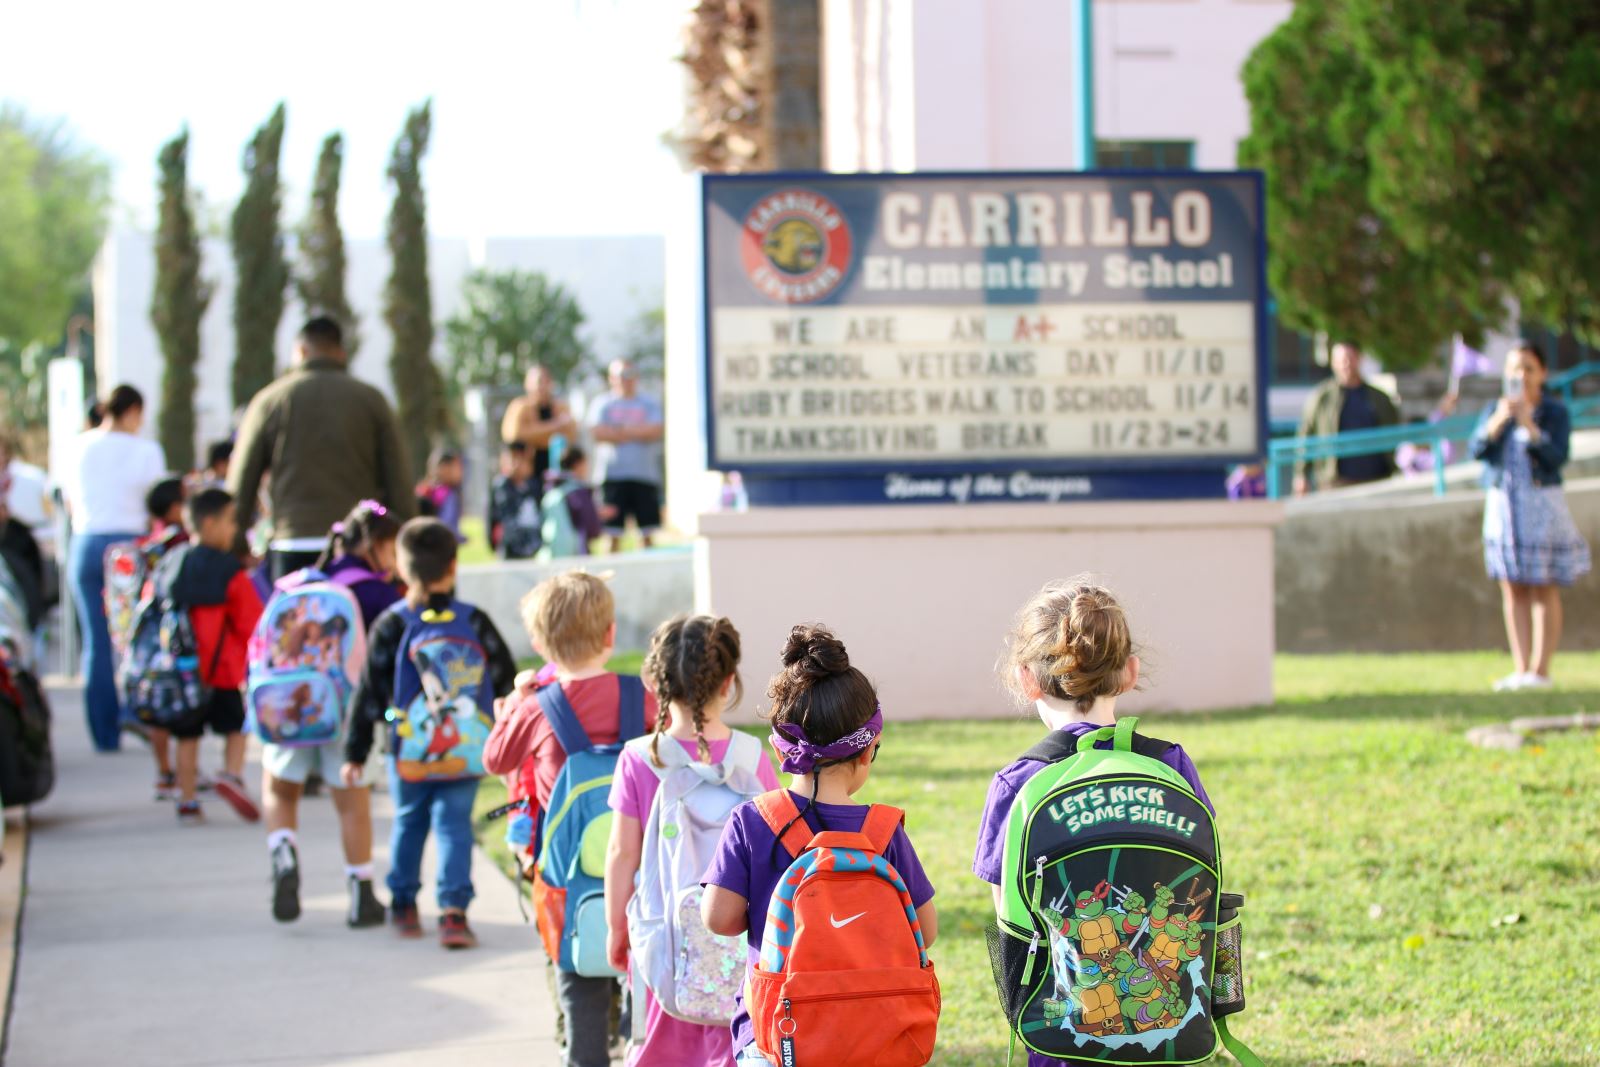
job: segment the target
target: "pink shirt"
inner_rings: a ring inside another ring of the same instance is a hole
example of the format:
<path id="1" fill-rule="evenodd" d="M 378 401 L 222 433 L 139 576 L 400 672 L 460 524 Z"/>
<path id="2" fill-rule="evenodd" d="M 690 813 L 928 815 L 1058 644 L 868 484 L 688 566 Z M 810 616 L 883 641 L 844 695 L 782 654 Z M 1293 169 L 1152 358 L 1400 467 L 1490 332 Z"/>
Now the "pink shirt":
<path id="1" fill-rule="evenodd" d="M 627 1061 L 628 1067 L 649 1067 L 692 1064 L 710 1067 L 734 1067 L 730 1028 L 723 1026 L 702 1026 L 678 1020 L 662 1012 L 654 997 L 647 990 L 645 1038 L 631 1049 Z M 631 750 L 624 750 L 615 769 L 608 804 L 614 812 L 646 821 L 661 781 L 646 759 L 638 757 Z M 757 767 L 758 780 L 768 789 L 780 788 L 769 754 L 764 751 Z M 725 757 L 730 739 L 709 742 L 711 762 L 719 762 Z M 697 758 L 697 743 L 690 741 L 677 741 L 692 758 Z M 660 744 L 674 744 L 674 739 L 662 737 Z"/>

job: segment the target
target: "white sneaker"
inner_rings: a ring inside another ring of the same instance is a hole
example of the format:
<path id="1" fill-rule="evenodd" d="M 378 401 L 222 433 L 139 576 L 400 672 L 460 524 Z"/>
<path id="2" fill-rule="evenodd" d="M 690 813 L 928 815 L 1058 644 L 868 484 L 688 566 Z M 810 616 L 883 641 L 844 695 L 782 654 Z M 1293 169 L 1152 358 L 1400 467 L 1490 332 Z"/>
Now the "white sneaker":
<path id="1" fill-rule="evenodd" d="M 1530 690 L 1541 690 L 1553 688 L 1553 682 L 1549 677 L 1530 672 L 1523 675 L 1519 689 Z"/>
<path id="2" fill-rule="evenodd" d="M 1507 692 L 1519 690 L 1524 686 L 1526 675 L 1518 672 L 1506 676 L 1493 682 L 1492 690 L 1496 692 Z"/>

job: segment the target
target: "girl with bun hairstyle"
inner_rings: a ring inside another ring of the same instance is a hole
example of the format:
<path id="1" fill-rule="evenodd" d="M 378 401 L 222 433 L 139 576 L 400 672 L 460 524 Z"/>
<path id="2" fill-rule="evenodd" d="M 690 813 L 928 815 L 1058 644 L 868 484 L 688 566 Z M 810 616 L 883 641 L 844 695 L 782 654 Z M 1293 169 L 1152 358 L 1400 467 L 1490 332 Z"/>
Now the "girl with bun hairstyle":
<path id="1" fill-rule="evenodd" d="M 1002 663 L 1002 681 L 1019 701 L 1033 704 L 1045 727 L 1078 736 L 1115 723 L 1118 697 L 1138 687 L 1140 668 L 1124 610 L 1112 593 L 1085 574 L 1046 585 L 1023 607 L 1008 638 L 1008 652 Z M 1003 859 L 1008 815 L 1022 787 L 1047 764 L 1020 758 L 999 771 L 992 781 L 981 818 L 973 872 L 992 887 L 996 908 L 1000 908 Z M 1191 760 L 1179 745 L 1173 744 L 1158 757 L 1183 777 L 1208 809 L 1212 806 Z M 1065 1067 L 1062 1061 L 1029 1051 L 1029 1067 Z"/>
<path id="2" fill-rule="evenodd" d="M 803 821 L 813 834 L 825 830 L 859 833 L 870 807 L 852 799 L 866 783 L 882 743 L 883 716 L 874 687 L 860 670 L 852 666 L 843 643 L 824 626 L 795 626 L 784 649 L 783 667 L 769 682 L 771 741 L 782 758 L 782 770 L 790 776 L 788 791 Z M 703 882 L 702 916 L 707 928 L 726 937 L 748 932 L 749 968 L 759 960 L 770 897 L 793 859 L 752 801 L 734 809 Z M 904 880 L 916 910 L 925 946 L 932 946 L 937 932 L 934 890 L 903 828 L 898 828 L 883 855 Z M 732 1023 L 732 1047 L 737 1063 L 768 1065 L 754 1045 L 754 1030 L 741 996 L 739 1010 Z"/>

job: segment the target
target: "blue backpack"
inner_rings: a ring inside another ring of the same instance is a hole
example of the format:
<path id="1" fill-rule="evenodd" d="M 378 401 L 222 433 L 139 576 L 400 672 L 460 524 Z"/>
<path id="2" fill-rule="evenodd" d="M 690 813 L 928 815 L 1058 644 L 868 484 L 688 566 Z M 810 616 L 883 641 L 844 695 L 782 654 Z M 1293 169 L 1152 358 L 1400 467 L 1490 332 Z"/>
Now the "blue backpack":
<path id="1" fill-rule="evenodd" d="M 638 677 L 619 676 L 619 740 L 609 745 L 594 745 L 558 684 L 547 685 L 536 693 L 541 709 L 568 758 L 555 781 L 543 820 L 538 864 L 534 884 L 535 906 L 546 951 L 563 971 L 587 977 L 607 977 L 619 974 L 608 963 L 606 948 L 607 926 L 604 899 L 604 867 L 612 820 L 608 797 L 616 765 L 625 743 L 644 734 L 644 686 Z"/>
<path id="2" fill-rule="evenodd" d="M 572 520 L 567 500 L 571 493 L 582 487 L 578 481 L 569 479 L 548 490 L 540 501 L 542 518 L 541 535 L 542 545 L 534 557 L 542 563 L 553 559 L 582 555 L 587 546 Z"/>
<path id="3" fill-rule="evenodd" d="M 406 782 L 449 781 L 483 776 L 483 749 L 493 724 L 493 689 L 487 654 L 470 622 L 471 608 L 454 600 L 446 608 L 417 610 L 405 604 L 396 608 L 408 621 L 397 652 L 393 705 L 386 714 L 390 727 L 390 750 L 395 758 L 399 777 Z"/>

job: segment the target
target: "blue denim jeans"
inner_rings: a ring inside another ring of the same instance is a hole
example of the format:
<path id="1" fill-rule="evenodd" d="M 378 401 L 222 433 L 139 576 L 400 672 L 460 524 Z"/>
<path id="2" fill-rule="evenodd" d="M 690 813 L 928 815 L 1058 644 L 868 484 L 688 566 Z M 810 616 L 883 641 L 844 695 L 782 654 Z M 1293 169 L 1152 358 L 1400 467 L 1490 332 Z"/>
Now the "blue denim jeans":
<path id="1" fill-rule="evenodd" d="M 440 908 L 466 909 L 474 895 L 471 874 L 473 841 L 471 813 L 479 782 L 476 778 L 439 782 L 405 782 L 398 774 L 393 757 L 387 760 L 389 784 L 395 807 L 391 838 L 390 870 L 386 880 L 395 906 L 414 905 L 421 887 L 421 868 L 424 846 L 431 827 L 438 852 L 437 902 Z"/>
<path id="2" fill-rule="evenodd" d="M 95 749 L 101 752 L 114 752 L 120 748 L 120 724 L 124 716 L 116 686 L 114 657 L 104 606 L 104 554 L 113 543 L 136 539 L 137 533 L 77 534 L 71 542 L 68 577 L 76 607 L 82 642 L 82 670 L 86 683 L 85 702 L 89 730 Z"/>

